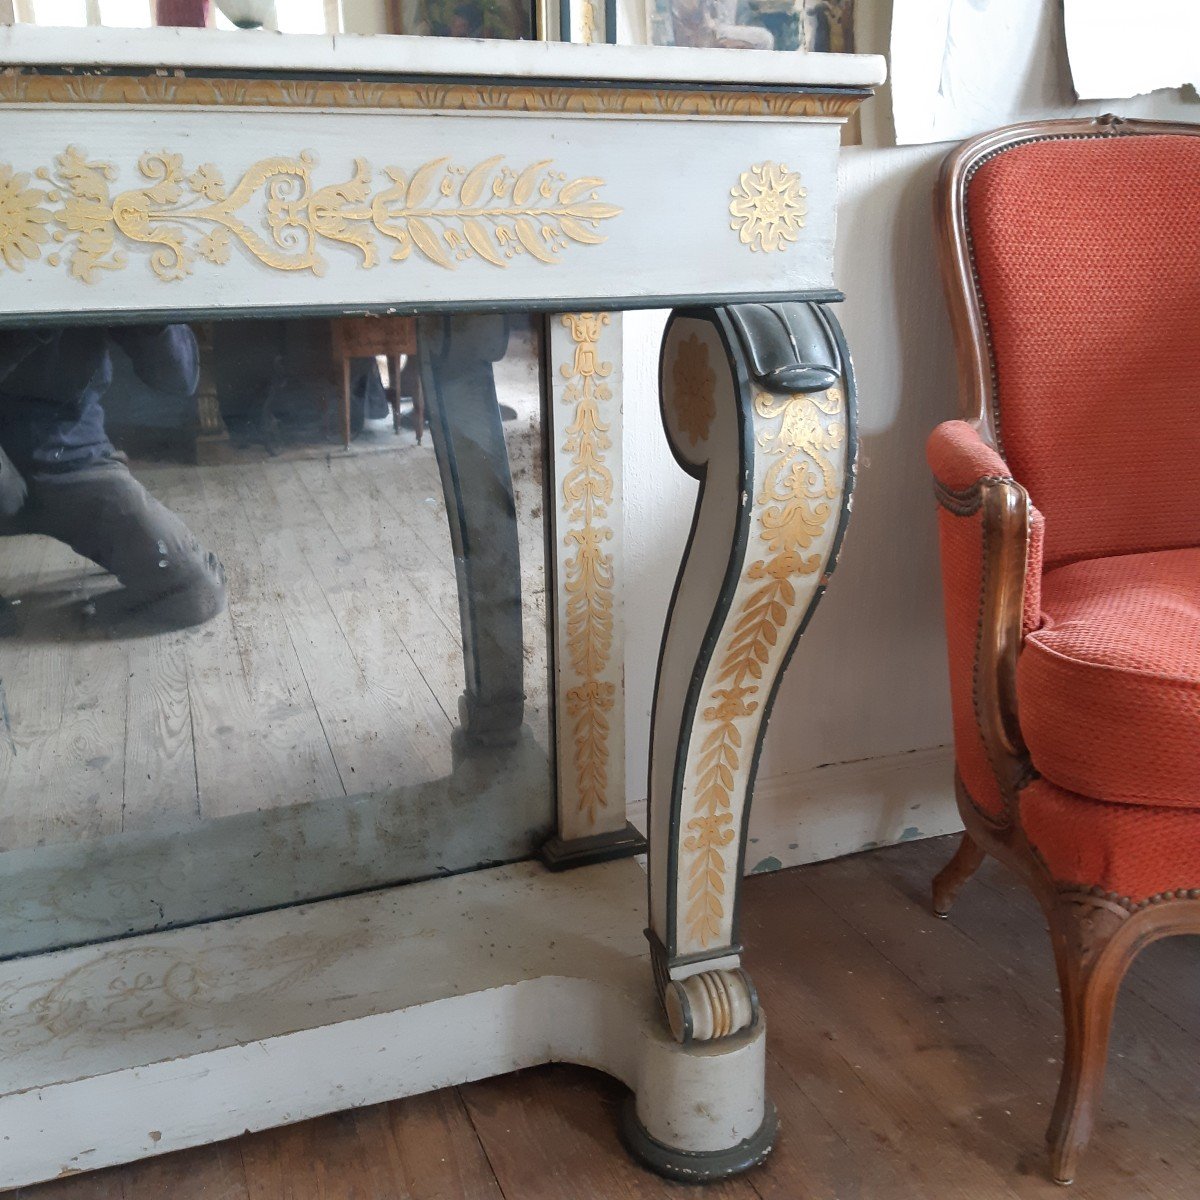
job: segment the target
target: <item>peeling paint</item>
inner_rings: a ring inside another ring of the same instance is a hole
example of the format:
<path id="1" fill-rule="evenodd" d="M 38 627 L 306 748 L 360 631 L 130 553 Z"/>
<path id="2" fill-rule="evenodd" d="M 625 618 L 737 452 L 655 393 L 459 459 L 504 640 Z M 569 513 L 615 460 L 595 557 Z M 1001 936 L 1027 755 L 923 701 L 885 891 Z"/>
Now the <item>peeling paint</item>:
<path id="1" fill-rule="evenodd" d="M 783 864 L 777 857 L 769 856 L 759 861 L 751 870 L 749 874 L 756 874 L 772 872 L 782 869 Z"/>

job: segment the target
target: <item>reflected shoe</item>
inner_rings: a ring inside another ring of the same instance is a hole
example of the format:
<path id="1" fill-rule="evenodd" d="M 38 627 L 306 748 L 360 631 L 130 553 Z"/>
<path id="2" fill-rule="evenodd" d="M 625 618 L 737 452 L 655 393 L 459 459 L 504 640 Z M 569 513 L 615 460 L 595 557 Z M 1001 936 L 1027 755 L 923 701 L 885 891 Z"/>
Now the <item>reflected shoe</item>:
<path id="1" fill-rule="evenodd" d="M 226 580 L 223 567 L 212 552 L 204 552 L 195 569 L 179 574 L 164 591 L 148 592 L 124 587 L 106 592 L 89 602 L 84 611 L 86 620 L 103 628 L 112 636 L 143 636 L 183 630 L 205 624 L 227 608 Z"/>

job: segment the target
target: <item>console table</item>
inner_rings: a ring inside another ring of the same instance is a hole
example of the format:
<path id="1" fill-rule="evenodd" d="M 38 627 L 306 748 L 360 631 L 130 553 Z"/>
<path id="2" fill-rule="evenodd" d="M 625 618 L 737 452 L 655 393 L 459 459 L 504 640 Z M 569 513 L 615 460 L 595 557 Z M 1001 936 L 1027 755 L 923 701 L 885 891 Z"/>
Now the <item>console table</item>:
<path id="1" fill-rule="evenodd" d="M 743 1171 L 770 1151 L 776 1122 L 764 1089 L 766 1023 L 739 955 L 738 898 L 755 764 L 776 684 L 832 570 L 846 522 L 854 465 L 854 385 L 849 356 L 831 308 L 840 126 L 884 75 L 878 57 L 393 38 L 318 38 L 191 31 L 54 30 L 0 29 L 0 323 L 263 315 L 419 314 L 425 392 L 457 540 L 476 538 L 469 483 L 480 439 L 458 439 L 445 417 L 457 368 L 487 356 L 499 310 L 543 311 L 557 368 L 549 395 L 560 823 L 543 860 L 496 869 L 0 963 L 0 1186 L 16 1186 L 547 1061 L 572 1060 L 609 1071 L 632 1088 L 625 1144 L 656 1171 L 691 1180 Z M 699 500 L 663 635 L 651 732 L 648 902 L 619 783 L 621 663 L 612 642 L 620 591 L 619 344 L 606 313 L 637 307 L 674 308 L 660 354 L 662 422 L 679 467 L 700 481 Z M 504 652 L 505 546 L 491 541 L 492 568 L 459 574 L 462 595 L 495 603 L 464 605 L 464 728 L 475 737 L 503 740 L 519 698 L 498 693 L 488 664 Z"/>

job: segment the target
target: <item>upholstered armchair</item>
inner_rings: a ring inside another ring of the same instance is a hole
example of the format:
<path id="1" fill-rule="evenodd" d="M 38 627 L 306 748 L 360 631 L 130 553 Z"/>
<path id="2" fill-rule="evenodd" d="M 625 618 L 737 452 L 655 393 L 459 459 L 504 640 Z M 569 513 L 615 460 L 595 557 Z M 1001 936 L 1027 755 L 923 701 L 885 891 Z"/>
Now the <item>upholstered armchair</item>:
<path id="1" fill-rule="evenodd" d="M 934 907 L 942 916 L 987 852 L 1021 873 L 1045 910 L 1058 967 L 1066 1029 L 1063 1072 L 1048 1136 L 1055 1179 L 1069 1183 L 1089 1137 L 1103 1078 L 1111 1020 L 1120 981 L 1136 953 L 1155 939 L 1200 928 L 1200 127 L 1103 118 L 1011 126 L 962 145 L 944 163 L 936 197 L 942 264 L 956 341 L 963 419 L 942 424 L 931 436 L 927 454 L 936 480 L 952 696 L 958 802 L 966 832 L 956 855 L 934 882 Z"/>

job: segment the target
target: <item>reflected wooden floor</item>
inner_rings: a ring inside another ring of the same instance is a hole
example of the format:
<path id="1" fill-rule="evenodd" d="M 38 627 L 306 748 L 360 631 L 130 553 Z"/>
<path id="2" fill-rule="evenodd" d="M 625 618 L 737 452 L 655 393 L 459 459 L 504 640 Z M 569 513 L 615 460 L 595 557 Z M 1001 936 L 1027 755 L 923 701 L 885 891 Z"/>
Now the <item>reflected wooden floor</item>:
<path id="1" fill-rule="evenodd" d="M 13 1200 L 645 1200 L 704 1196 L 722 1200 L 1008 1200 L 1064 1195 L 1046 1176 L 1042 1140 L 1058 1072 L 1061 1034 L 1051 955 L 1040 917 L 1025 892 L 990 862 L 964 892 L 949 922 L 933 919 L 927 901 L 929 878 L 950 854 L 953 842 L 939 838 L 749 880 L 744 911 L 748 959 L 770 1020 L 770 1090 L 784 1123 L 780 1143 L 767 1165 L 744 1178 L 704 1189 L 666 1183 L 630 1163 L 617 1144 L 614 1121 L 624 1090 L 603 1077 L 577 1068 L 549 1067 L 237 1139 L 224 1144 L 13 1193 Z M 1077 1200 L 1184 1200 L 1200 1193 L 1200 1148 L 1195 1123 L 1200 1075 L 1200 941 L 1184 937 L 1153 947 L 1134 965 L 1118 1013 L 1109 1078 L 1096 1135 L 1072 1193 Z"/>
<path id="2" fill-rule="evenodd" d="M 276 457 L 244 452 L 217 466 L 134 465 L 138 478 L 220 556 L 227 570 L 229 610 L 201 628 L 169 635 L 114 640 L 87 630 L 79 614 L 83 596 L 113 586 L 111 579 L 49 538 L 4 538 L 0 593 L 20 599 L 17 634 L 0 640 L 0 849 L 7 850 L 154 828 L 174 828 L 243 811 L 424 783 L 452 771 L 450 737 L 464 680 L 453 556 L 432 447 L 416 447 L 410 434 L 377 452 Z M 545 745 L 545 625 L 536 426 L 520 421 L 509 428 L 526 579 L 529 722 Z"/>

